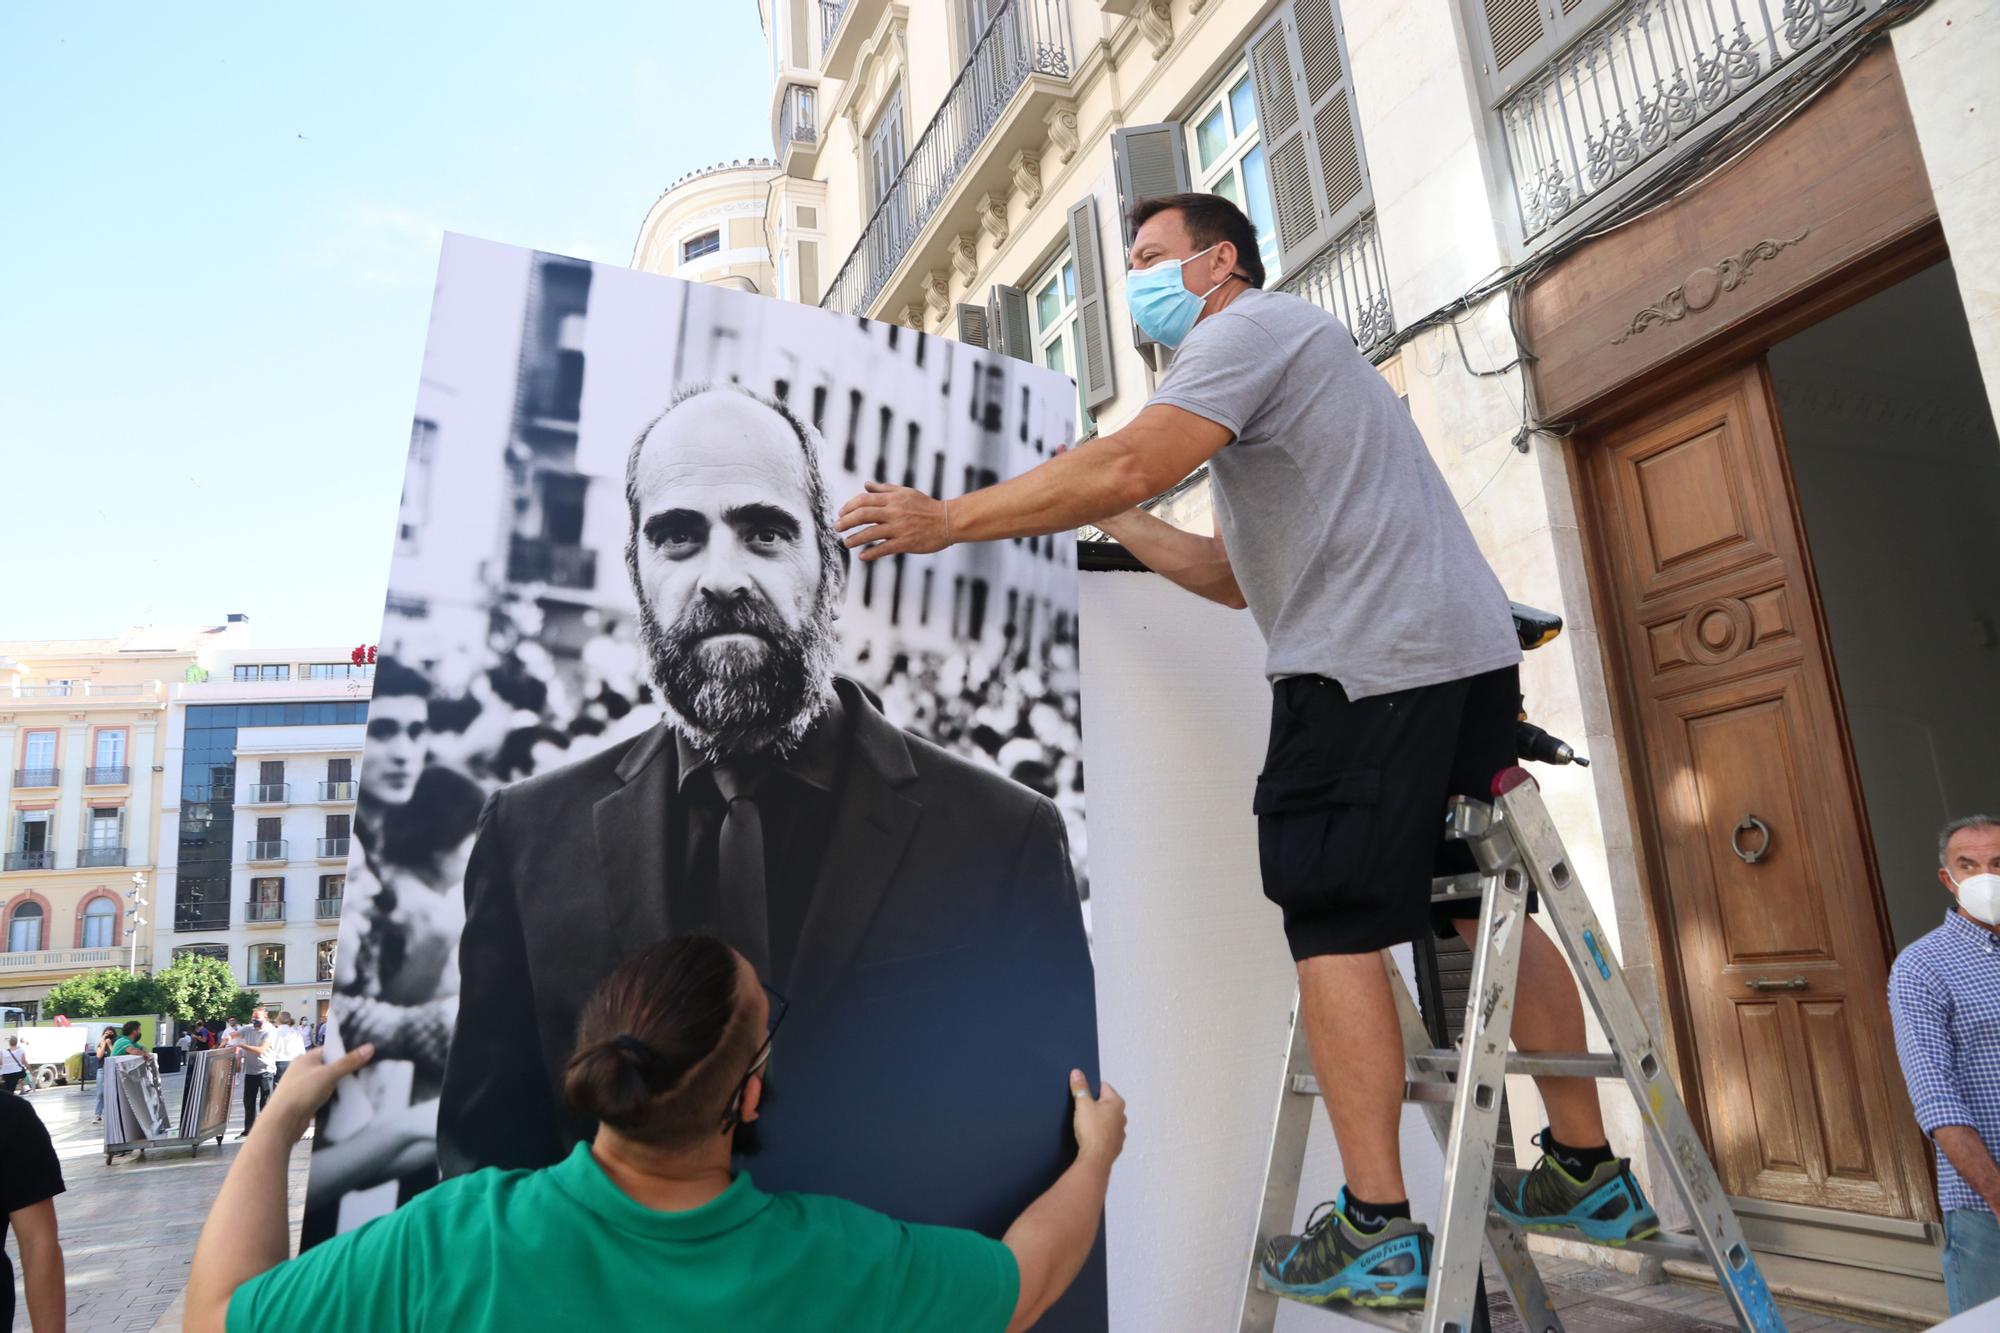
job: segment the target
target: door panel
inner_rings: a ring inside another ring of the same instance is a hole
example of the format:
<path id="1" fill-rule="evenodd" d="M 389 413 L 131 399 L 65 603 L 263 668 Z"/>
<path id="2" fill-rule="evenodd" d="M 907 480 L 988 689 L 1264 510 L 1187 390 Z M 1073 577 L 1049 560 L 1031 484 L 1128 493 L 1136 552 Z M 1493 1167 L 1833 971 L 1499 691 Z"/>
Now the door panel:
<path id="1" fill-rule="evenodd" d="M 1885 997 L 1887 951 L 1838 706 L 1762 363 L 1726 374 L 1668 408 L 1605 436 L 1589 456 L 1614 614 L 1630 676 L 1635 781 L 1654 830 L 1659 935 L 1674 963 L 1689 1031 L 1683 1034 L 1703 1090 L 1693 1106 L 1726 1189 L 1736 1195 L 1899 1217 L 1929 1215 L 1925 1154 L 1908 1112 L 1883 1075 L 1894 1068 Z"/>

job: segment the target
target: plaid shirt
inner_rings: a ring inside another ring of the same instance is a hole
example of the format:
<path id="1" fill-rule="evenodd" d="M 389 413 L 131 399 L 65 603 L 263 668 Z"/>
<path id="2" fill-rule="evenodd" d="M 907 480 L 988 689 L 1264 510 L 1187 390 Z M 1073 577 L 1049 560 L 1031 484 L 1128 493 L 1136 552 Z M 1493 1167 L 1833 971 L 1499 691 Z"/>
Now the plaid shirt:
<path id="1" fill-rule="evenodd" d="M 1929 1136 L 1940 1126 L 1963 1125 L 1975 1129 L 1990 1153 L 2000 1156 L 2000 936 L 1954 910 L 1941 925 L 1912 944 L 1897 958 L 1890 975 L 1889 997 L 1898 1054 L 1920 1128 Z M 1939 1151 L 1937 1157 L 1939 1198 L 1943 1210 L 1993 1211 Z"/>

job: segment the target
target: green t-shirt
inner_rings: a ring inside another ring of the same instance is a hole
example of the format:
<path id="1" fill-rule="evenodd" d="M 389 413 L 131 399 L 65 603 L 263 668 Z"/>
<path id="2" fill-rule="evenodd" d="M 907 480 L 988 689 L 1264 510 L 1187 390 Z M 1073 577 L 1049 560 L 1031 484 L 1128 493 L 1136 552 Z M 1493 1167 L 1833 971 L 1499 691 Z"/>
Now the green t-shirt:
<path id="1" fill-rule="evenodd" d="M 118 1056 L 135 1053 L 144 1054 L 144 1049 L 140 1043 L 132 1040 L 121 1035 L 114 1041 L 109 1055 Z"/>
<path id="2" fill-rule="evenodd" d="M 480 1329 L 498 1333 L 642 1326 L 667 1330 L 797 1333 L 813 1330 L 1004 1331 L 1018 1299 L 1019 1270 L 1008 1247 L 971 1231 L 902 1223 L 852 1203 L 824 1196 L 763 1193 L 742 1172 L 721 1195 L 696 1210 L 653 1212 L 622 1193 L 580 1143 L 564 1162 L 542 1171 L 484 1170 L 444 1182 L 389 1215 L 330 1240 L 242 1285 L 228 1304 L 227 1333 Z"/>

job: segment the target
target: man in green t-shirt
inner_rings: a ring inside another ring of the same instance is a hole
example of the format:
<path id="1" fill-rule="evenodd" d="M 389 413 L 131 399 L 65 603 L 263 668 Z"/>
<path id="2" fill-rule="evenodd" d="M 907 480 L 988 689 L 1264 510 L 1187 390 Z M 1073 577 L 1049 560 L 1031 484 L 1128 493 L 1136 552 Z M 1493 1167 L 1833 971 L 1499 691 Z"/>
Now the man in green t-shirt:
<path id="1" fill-rule="evenodd" d="M 228 1174 L 199 1240 L 187 1290 L 185 1327 L 193 1333 L 440 1328 L 541 1333 L 555 1325 L 799 1333 L 821 1330 L 1012 1332 L 1029 1328 L 1074 1280 L 1096 1238 L 1111 1168 L 1124 1143 L 1124 1102 L 1107 1083 L 1094 1098 L 1081 1071 L 1070 1074 L 1078 1155 L 1061 1177 L 1020 1215 L 999 1242 L 966 1230 L 908 1224 L 836 1198 L 763 1192 L 730 1165 L 742 1130 L 759 1118 L 767 1065 L 785 1002 L 761 986 L 750 963 L 713 937 L 689 934 L 654 944 L 614 970 L 586 1006 L 563 1088 L 571 1110 L 598 1123 L 597 1135 L 555 1166 L 533 1171 L 482 1170 L 446 1181 L 389 1215 L 287 1260 L 287 1156 L 337 1081 L 373 1057 L 367 1045 L 328 1065 L 320 1048 L 295 1061 Z M 910 1079 L 923 1079 L 922 1052 L 911 1052 Z"/>

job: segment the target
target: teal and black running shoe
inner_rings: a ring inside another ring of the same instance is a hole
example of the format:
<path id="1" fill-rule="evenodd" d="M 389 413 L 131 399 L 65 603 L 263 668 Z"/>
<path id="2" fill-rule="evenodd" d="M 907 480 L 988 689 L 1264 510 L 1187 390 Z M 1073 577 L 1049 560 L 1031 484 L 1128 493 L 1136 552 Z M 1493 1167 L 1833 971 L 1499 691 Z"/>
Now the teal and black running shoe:
<path id="1" fill-rule="evenodd" d="M 1345 1214 L 1347 1198 L 1344 1188 L 1338 1200 L 1316 1206 L 1302 1235 L 1282 1235 L 1266 1243 L 1259 1267 L 1267 1289 L 1286 1297 L 1320 1305 L 1342 1302 L 1373 1308 L 1421 1309 L 1425 1302 L 1433 1241 L 1426 1227 L 1406 1219 L 1394 1219 L 1378 1232 L 1357 1231 Z"/>
<path id="2" fill-rule="evenodd" d="M 1494 1207 L 1516 1225 L 1532 1231 L 1574 1230 L 1593 1241 L 1614 1247 L 1653 1236 L 1659 1229 L 1659 1220 L 1631 1173 L 1628 1159 L 1619 1158 L 1599 1164 L 1586 1179 L 1575 1178 L 1557 1159 L 1546 1153 L 1532 1170 L 1520 1178 L 1515 1189 L 1495 1188 Z M 1546 1130 L 1533 1139 L 1538 1145 L 1544 1142 Z"/>

